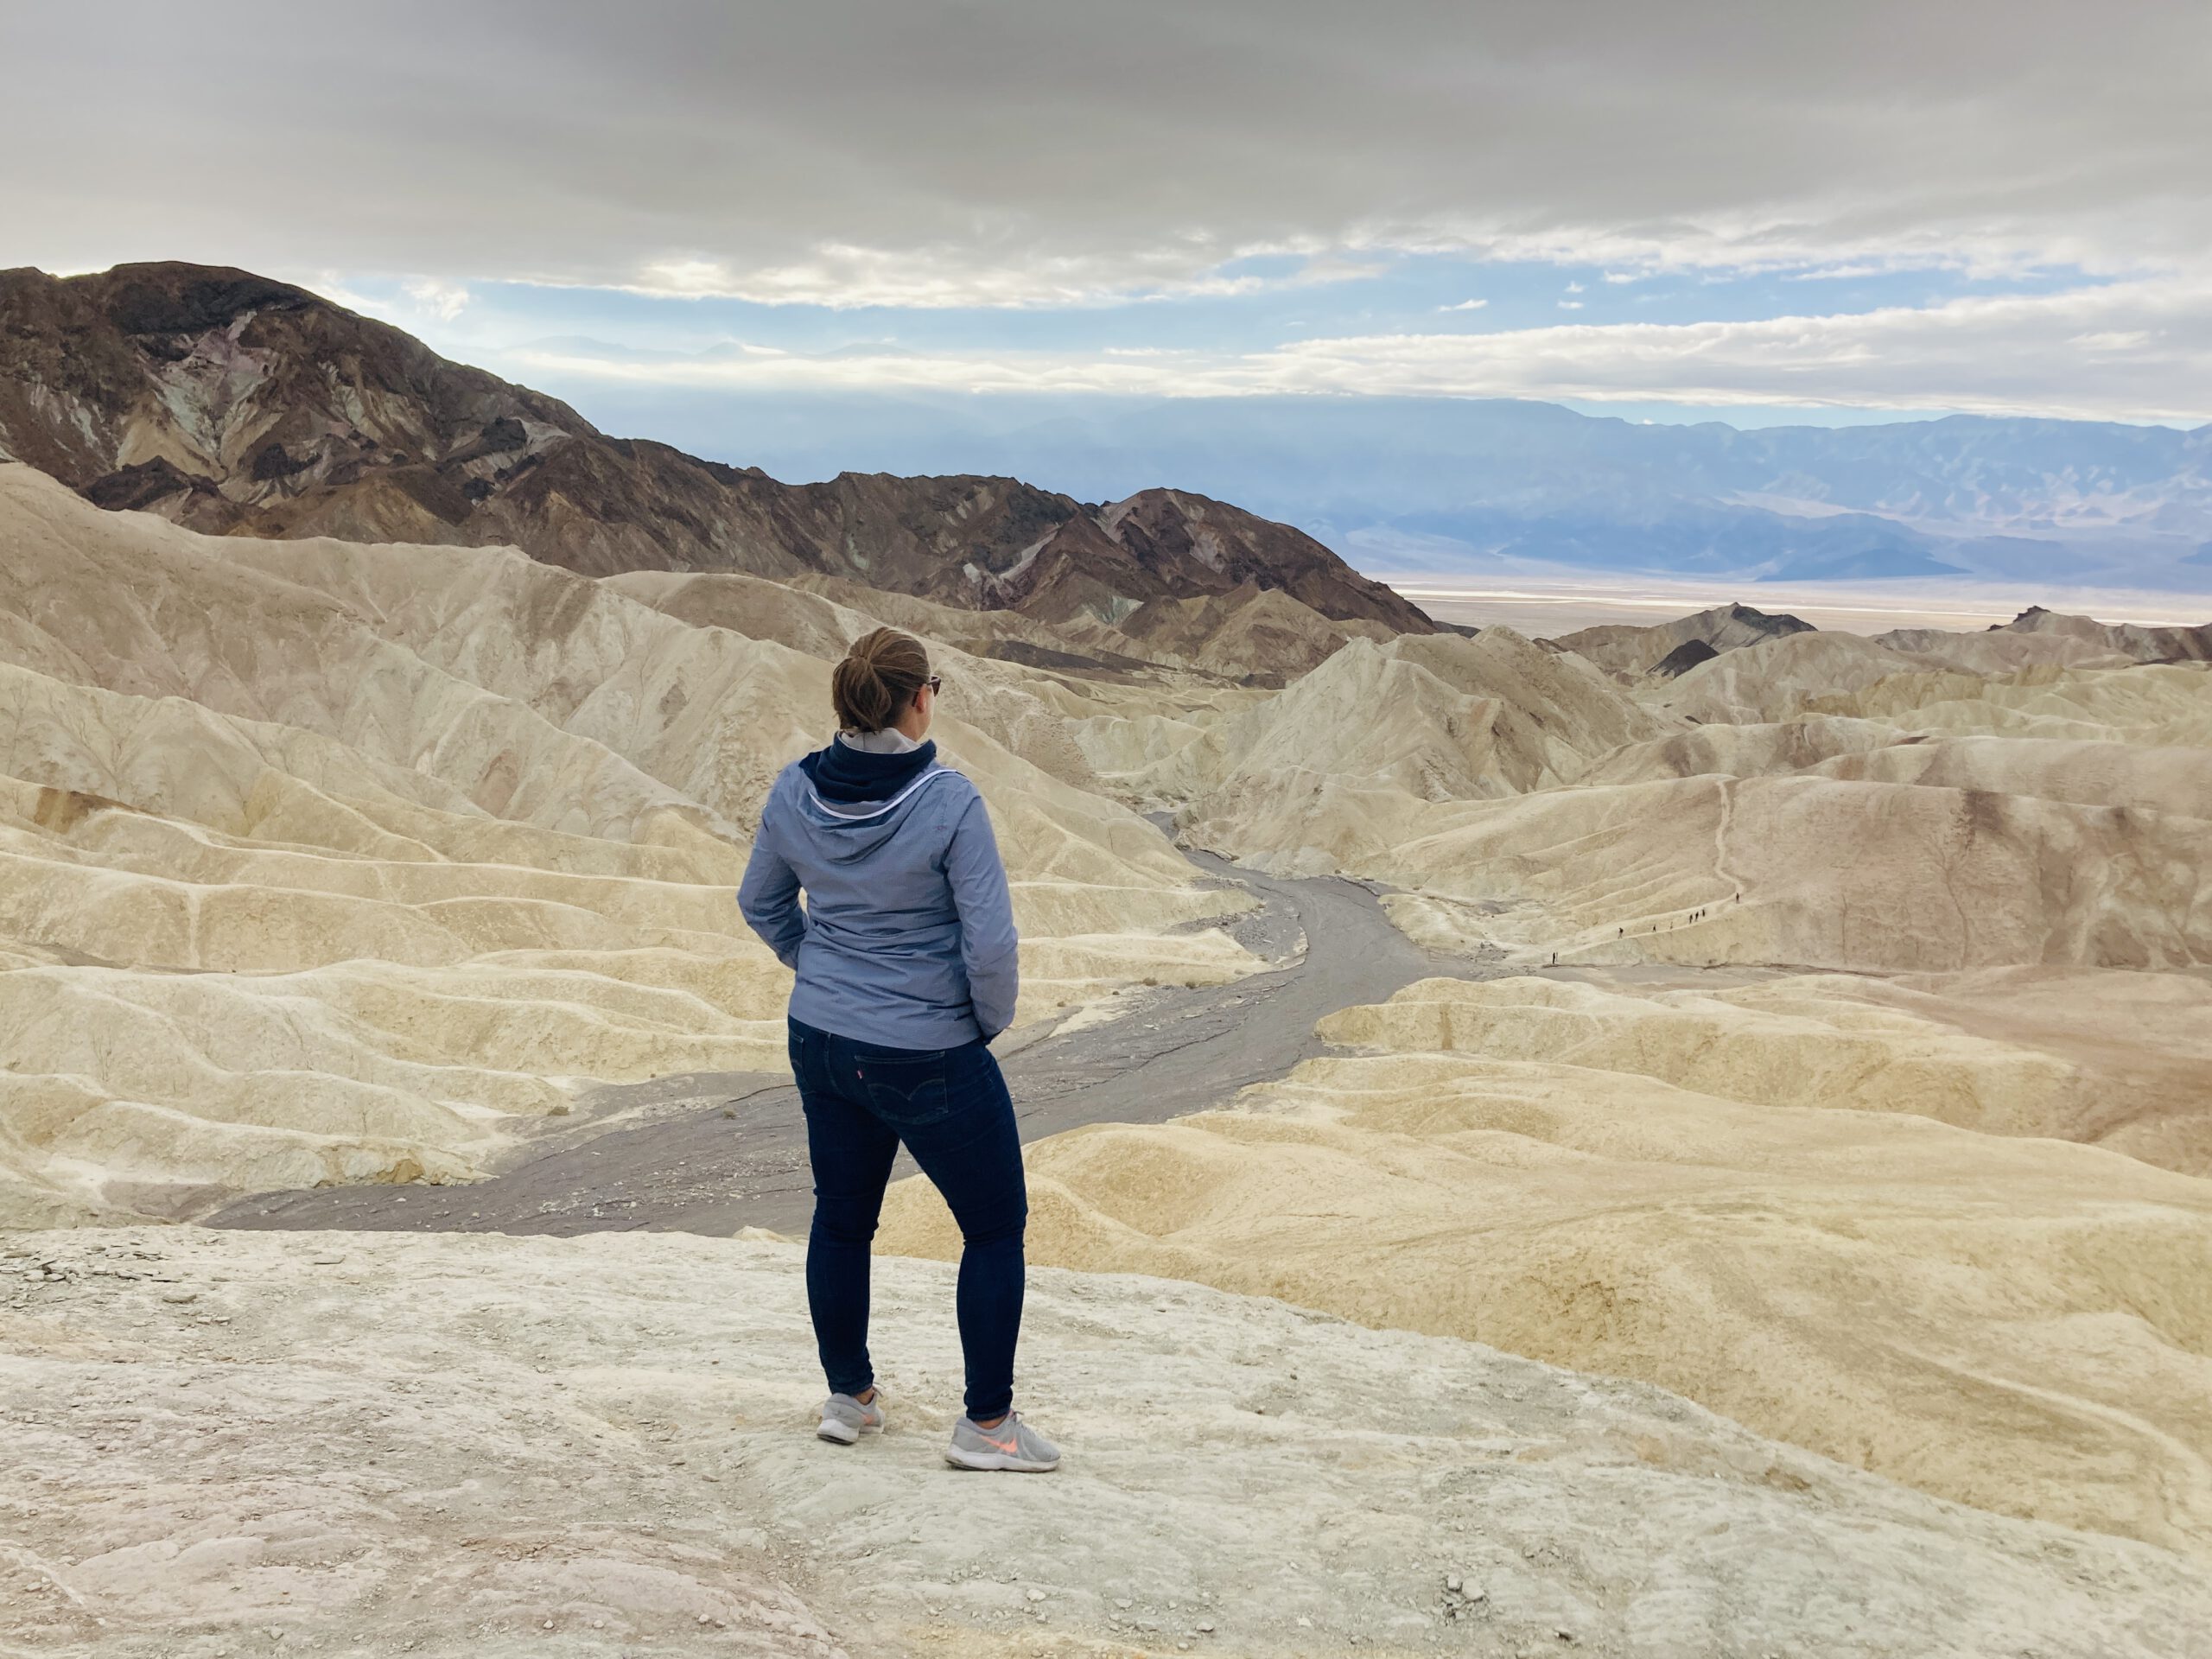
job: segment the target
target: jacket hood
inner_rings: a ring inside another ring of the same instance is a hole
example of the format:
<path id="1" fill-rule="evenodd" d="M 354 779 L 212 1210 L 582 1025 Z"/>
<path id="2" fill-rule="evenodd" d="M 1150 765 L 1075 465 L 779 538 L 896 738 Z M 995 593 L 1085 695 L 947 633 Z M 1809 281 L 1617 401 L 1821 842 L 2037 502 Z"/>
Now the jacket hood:
<path id="1" fill-rule="evenodd" d="M 800 818 L 820 854 L 838 863 L 866 859 L 896 834 L 927 788 L 937 779 L 954 774 L 935 764 L 936 747 L 932 741 L 900 753 L 878 754 L 833 742 L 797 761 L 793 791 Z"/>
<path id="2" fill-rule="evenodd" d="M 848 806 L 889 800 L 933 762 L 937 751 L 934 741 L 925 741 L 912 749 L 894 753 L 872 753 L 833 740 L 829 745 L 802 758 L 798 763 L 821 799 Z"/>

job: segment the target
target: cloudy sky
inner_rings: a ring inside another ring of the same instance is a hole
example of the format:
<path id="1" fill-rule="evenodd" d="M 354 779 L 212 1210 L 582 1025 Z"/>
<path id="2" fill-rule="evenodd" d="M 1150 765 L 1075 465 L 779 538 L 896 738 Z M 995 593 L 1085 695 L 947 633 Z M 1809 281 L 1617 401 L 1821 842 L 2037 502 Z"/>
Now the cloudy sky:
<path id="1" fill-rule="evenodd" d="M 2212 418 L 2212 6 L 2031 0 L 1751 5 L 1700 0 L 1430 4 L 1021 0 L 1015 3 L 679 3 L 200 4 L 110 2 L 0 10 L 0 60 L 10 63 L 0 261 L 70 271 L 152 257 L 233 264 L 307 283 L 469 359 L 650 428 L 653 411 L 780 397 L 1084 398 L 1306 394 L 1532 397 L 1662 420 L 1716 411 L 1741 424 L 1977 410 L 2191 424 Z"/>

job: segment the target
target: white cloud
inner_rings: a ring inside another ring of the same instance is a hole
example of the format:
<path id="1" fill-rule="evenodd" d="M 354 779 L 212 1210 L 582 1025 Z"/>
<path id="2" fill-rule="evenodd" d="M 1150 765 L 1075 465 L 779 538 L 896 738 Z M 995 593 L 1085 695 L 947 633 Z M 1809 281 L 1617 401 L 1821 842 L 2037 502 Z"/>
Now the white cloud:
<path id="1" fill-rule="evenodd" d="M 2169 280 L 2089 287 L 2058 294 L 1960 300 L 1929 308 L 1891 308 L 1865 314 L 1679 324 L 1573 324 L 1480 335 L 1374 336 L 1297 342 L 1269 354 L 1255 369 L 1274 389 L 1738 404 L 1836 405 L 2194 422 L 2212 418 L 2212 283 Z"/>
<path id="2" fill-rule="evenodd" d="M 1580 301 L 1562 300 L 1558 302 L 1558 308 L 1568 311 L 1578 311 L 1584 308 L 1584 302 Z"/>
<path id="3" fill-rule="evenodd" d="M 694 259 L 662 259 L 647 263 L 629 287 L 635 291 L 665 296 L 687 298 L 726 296 L 739 279 L 728 265 L 715 260 Z"/>
<path id="4" fill-rule="evenodd" d="M 284 273 L 301 285 L 355 313 L 403 327 L 418 327 L 427 320 L 451 323 L 467 308 L 471 296 L 466 286 L 425 278 L 409 279 L 399 285 L 404 300 L 385 299 L 361 292 L 350 286 L 340 272 L 321 271 L 305 274 Z"/>
<path id="5" fill-rule="evenodd" d="M 2151 344 L 2152 335 L 2146 330 L 2105 330 L 2084 333 L 2073 336 L 2066 344 L 2082 351 L 2105 353 L 2130 353 L 2140 350 Z"/>
<path id="6" fill-rule="evenodd" d="M 2212 194 L 2195 182 L 2212 137 L 2208 32 L 2192 7 L 2055 0 L 1870 0 L 1848 7 L 1599 3 L 1586 8 L 1438 7 L 1423 0 L 1226 0 L 1200 8 L 1154 0 L 969 0 L 952 8 L 866 0 L 791 6 L 663 0 L 639 11 L 544 0 L 519 29 L 510 9 L 395 0 L 368 7 L 298 9 L 266 0 L 115 0 L 105 6 L 0 8 L 0 58 L 12 68 L 0 143 L 41 162 L 10 178 L 9 257 L 79 270 L 130 257 L 192 257 L 276 270 L 321 266 L 452 283 L 508 279 L 836 305 L 1060 306 L 1160 292 L 1246 292 L 1237 258 L 1291 250 L 1325 269 L 1407 251 L 1584 262 L 1618 271 L 2048 264 L 2130 275 L 2212 266 Z M 254 156 L 255 189 L 211 198 L 203 183 Z M 208 99 L 208 86 L 251 86 L 252 97 Z"/>
<path id="7" fill-rule="evenodd" d="M 1392 270 L 1392 261 L 1383 258 L 1359 258 L 1332 254 L 1308 257 L 1300 269 L 1282 281 L 1284 286 L 1307 287 L 1382 276 Z"/>
<path id="8" fill-rule="evenodd" d="M 1567 294 L 1573 295 L 1580 294 L 1585 291 L 1585 285 L 1579 281 L 1570 281 L 1566 286 L 1564 291 Z"/>
<path id="9" fill-rule="evenodd" d="M 298 284 L 343 308 L 361 315 L 396 324 L 401 321 L 399 307 L 350 289 L 338 272 L 323 271 L 295 276 Z"/>
<path id="10" fill-rule="evenodd" d="M 1468 312 L 1484 308 L 1489 303 L 1487 298 L 1477 297 L 1468 299 L 1456 303 L 1440 306 L 1436 308 L 1440 312 Z"/>
<path id="11" fill-rule="evenodd" d="M 1573 323 L 1486 334 L 1388 334 L 1306 340 L 1248 354 L 869 353 L 732 361 L 620 361 L 570 353 L 517 354 L 518 369 L 635 381 L 760 389 L 814 387 L 1118 392 L 1170 397 L 1302 394 L 1498 397 L 1723 405 L 1834 405 L 2136 420 L 2212 421 L 2212 283 L 2160 280 L 1859 314 L 1692 324 Z"/>
<path id="12" fill-rule="evenodd" d="M 430 278 L 416 278 L 404 283 L 403 291 L 427 315 L 446 322 L 454 321 L 467 307 L 471 296 L 466 286 Z"/>
<path id="13" fill-rule="evenodd" d="M 1074 308 L 1118 302 L 1243 296 L 1273 290 L 1316 287 L 1380 276 L 1390 268 L 1387 260 L 1306 252 L 1298 266 L 1279 276 L 1194 270 L 1187 252 L 1172 248 L 1114 257 L 1026 255 L 1000 269 L 977 270 L 970 251 L 953 244 L 898 250 L 832 243 L 790 264 L 756 268 L 701 257 L 656 260 L 612 288 L 656 298 L 734 299 L 757 303 L 826 305 L 834 308 Z M 1236 260 L 1298 251 L 1256 247 L 1234 251 Z"/>

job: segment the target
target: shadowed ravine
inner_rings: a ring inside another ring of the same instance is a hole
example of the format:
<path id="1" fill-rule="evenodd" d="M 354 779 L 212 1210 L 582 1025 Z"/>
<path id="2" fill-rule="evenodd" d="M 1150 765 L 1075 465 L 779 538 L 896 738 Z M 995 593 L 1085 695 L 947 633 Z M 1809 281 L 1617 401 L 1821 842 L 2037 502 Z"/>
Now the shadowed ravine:
<path id="1" fill-rule="evenodd" d="M 554 1132 L 518 1154 L 493 1179 L 464 1186 L 353 1186 L 260 1194 L 234 1201 L 207 1218 L 207 1225 L 230 1228 L 455 1230 L 561 1235 L 645 1229 L 725 1235 L 750 1224 L 790 1233 L 804 1228 L 811 1207 L 803 1125 L 796 1090 L 762 1074 L 695 1073 L 595 1091 L 588 1116 L 648 1109 L 648 1122 L 594 1132 L 588 1122 Z M 1268 877 L 1205 854 L 1192 856 L 1206 873 L 1246 887 L 1267 905 L 1236 928 L 1260 955 L 1295 957 L 1281 968 L 1216 988 L 1166 988 L 1130 999 L 1131 1012 L 1110 1023 L 1016 1043 L 1001 1055 L 1025 1142 L 1095 1122 L 1156 1122 L 1224 1103 L 1243 1085 L 1280 1076 L 1323 1049 L 1313 1027 L 1336 1009 L 1381 1001 L 1420 977 L 1481 977 L 1481 966 L 1421 950 L 1389 922 L 1371 890 L 1344 879 Z M 898 1174 L 913 1173 L 902 1154 Z"/>

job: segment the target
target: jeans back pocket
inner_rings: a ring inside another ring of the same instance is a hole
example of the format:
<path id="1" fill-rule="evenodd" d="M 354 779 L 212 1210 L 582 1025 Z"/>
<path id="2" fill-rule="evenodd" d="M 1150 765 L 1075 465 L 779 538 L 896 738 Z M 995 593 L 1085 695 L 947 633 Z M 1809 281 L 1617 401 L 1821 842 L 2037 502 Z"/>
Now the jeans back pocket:
<path id="1" fill-rule="evenodd" d="M 881 1121 L 895 1128 L 935 1123 L 952 1113 L 955 1104 L 948 1077 L 947 1052 L 855 1048 L 855 1066 L 872 1110 Z"/>

